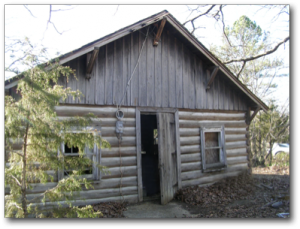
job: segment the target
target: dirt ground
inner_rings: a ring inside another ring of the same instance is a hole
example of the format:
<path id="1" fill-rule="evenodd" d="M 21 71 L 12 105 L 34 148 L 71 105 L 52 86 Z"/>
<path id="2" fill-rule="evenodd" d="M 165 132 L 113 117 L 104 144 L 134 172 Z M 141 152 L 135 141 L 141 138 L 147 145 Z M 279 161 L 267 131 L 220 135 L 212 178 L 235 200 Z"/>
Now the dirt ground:
<path id="1" fill-rule="evenodd" d="M 252 171 L 252 176 L 248 176 L 244 174 L 238 177 L 225 179 L 208 187 L 197 187 L 199 186 L 185 188 L 177 192 L 174 199 L 171 204 L 182 207 L 183 211 L 188 211 L 190 214 L 182 216 L 186 218 L 289 218 L 290 208 L 290 185 L 289 166 L 283 167 L 274 166 L 272 167 L 255 167 Z M 102 203 L 93 205 L 95 210 L 100 210 L 103 214 L 103 218 L 124 218 L 124 213 L 131 205 L 116 203 Z"/>

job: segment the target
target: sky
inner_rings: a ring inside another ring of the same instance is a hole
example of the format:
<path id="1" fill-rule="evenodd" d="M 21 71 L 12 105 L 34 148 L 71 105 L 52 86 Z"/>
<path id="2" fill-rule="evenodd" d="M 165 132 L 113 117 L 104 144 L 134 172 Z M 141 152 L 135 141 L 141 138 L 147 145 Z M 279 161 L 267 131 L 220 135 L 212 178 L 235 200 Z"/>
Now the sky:
<path id="1" fill-rule="evenodd" d="M 52 24 L 47 24 L 49 17 L 49 5 L 28 5 L 27 9 L 22 5 L 5 5 L 5 37 L 12 39 L 21 39 L 28 37 L 33 44 L 40 45 L 47 48 L 49 54 L 49 58 L 57 57 L 57 53 L 63 54 L 76 49 L 88 43 L 152 15 L 167 9 L 176 19 L 182 23 L 192 16 L 186 5 L 77 5 L 73 6 L 53 5 L 52 8 L 51 20 L 57 29 L 57 32 Z M 261 11 L 257 11 L 257 6 L 243 5 L 229 5 L 224 7 L 225 23 L 230 25 L 242 15 L 246 15 L 253 20 L 265 30 L 272 32 L 275 44 L 289 35 L 288 23 L 280 24 L 268 23 L 272 20 L 271 15 Z M 201 23 L 202 29 L 196 34 L 201 42 L 209 49 L 210 44 L 221 45 L 221 27 L 214 20 L 202 18 Z M 289 77 L 284 77 L 280 79 L 277 78 L 273 81 L 279 85 L 275 93 L 275 97 L 279 105 L 285 104 L 289 96 Z M 280 47 L 277 52 L 277 55 L 284 56 L 285 66 L 289 66 L 289 49 L 288 44 L 284 47 Z M 5 61 L 10 61 L 9 56 L 5 55 Z M 288 67 L 282 72 L 288 75 Z M 15 75 L 6 73 L 6 78 Z"/>

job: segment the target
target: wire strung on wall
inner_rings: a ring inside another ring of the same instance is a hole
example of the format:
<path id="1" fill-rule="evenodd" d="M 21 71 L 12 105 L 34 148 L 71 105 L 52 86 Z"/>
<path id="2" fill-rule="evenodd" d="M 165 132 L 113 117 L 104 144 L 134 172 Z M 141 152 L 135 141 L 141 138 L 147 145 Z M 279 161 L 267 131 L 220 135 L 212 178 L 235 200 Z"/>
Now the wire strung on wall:
<path id="1" fill-rule="evenodd" d="M 122 118 L 124 117 L 124 113 L 120 110 L 122 104 L 125 96 L 127 92 L 130 85 L 130 83 L 137 67 L 139 63 L 141 55 L 147 39 L 149 35 L 149 28 L 151 27 L 148 27 L 146 36 L 141 48 L 137 62 L 131 74 L 131 76 L 129 80 L 128 81 L 126 88 L 122 97 L 119 103 L 118 105 L 117 103 L 117 109 L 116 116 L 118 120 L 116 123 L 116 135 L 118 139 L 118 147 L 120 162 L 120 172 L 121 178 L 120 176 L 120 181 L 119 188 L 121 197 L 122 195 L 123 200 L 122 202 L 126 201 L 125 200 L 122 191 L 122 180 L 123 176 L 122 165 L 122 160 L 121 149 L 121 145 L 123 130 L 123 123 Z"/>
<path id="2" fill-rule="evenodd" d="M 117 110 L 120 110 L 120 108 L 123 102 L 125 96 L 127 92 L 130 85 L 130 83 L 134 74 L 135 71 L 139 63 L 142 52 L 147 39 L 149 35 L 149 30 L 150 26 L 149 28 L 148 26 L 146 36 L 141 48 L 138 59 L 133 71 L 132 72 L 130 79 L 128 81 L 126 88 L 122 97 L 119 103 L 118 105 L 117 103 Z"/>

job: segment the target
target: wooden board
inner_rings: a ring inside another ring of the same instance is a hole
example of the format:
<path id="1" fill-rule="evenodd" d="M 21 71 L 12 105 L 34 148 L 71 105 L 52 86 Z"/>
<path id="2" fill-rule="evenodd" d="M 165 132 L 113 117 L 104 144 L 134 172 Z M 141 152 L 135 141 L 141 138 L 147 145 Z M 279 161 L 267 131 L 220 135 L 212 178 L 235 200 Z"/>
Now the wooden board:
<path id="1" fill-rule="evenodd" d="M 80 98 L 81 99 L 77 102 L 75 103 L 84 104 L 86 103 L 86 81 L 87 83 L 86 74 L 86 68 L 87 56 L 85 55 L 78 58 L 77 78 L 78 77 L 77 85 L 77 89 L 82 92 L 82 93 L 84 96 Z"/>
<path id="2" fill-rule="evenodd" d="M 169 36 L 168 43 L 169 43 L 168 56 L 169 54 L 168 61 L 168 73 L 169 91 L 168 95 L 169 101 L 169 107 L 176 107 L 176 88 L 175 61 L 175 41 L 173 36 Z"/>
<path id="3" fill-rule="evenodd" d="M 154 100 L 155 92 L 155 84 L 154 79 L 155 81 L 154 73 L 155 69 L 154 68 L 154 52 L 153 41 L 149 36 L 146 42 L 144 48 L 147 55 L 146 61 L 147 61 L 146 69 L 146 73 L 147 91 L 147 106 L 155 106 L 155 98 Z"/>
<path id="4" fill-rule="evenodd" d="M 111 105 L 113 104 L 113 89 L 114 67 L 114 45 L 115 44 L 111 43 L 106 46 L 106 64 L 105 71 L 106 69 L 105 80 L 105 103 Z"/>
<path id="5" fill-rule="evenodd" d="M 175 133 L 175 119 L 174 114 L 166 113 L 158 113 L 157 116 L 158 138 L 159 163 L 160 171 L 160 178 L 161 200 L 161 204 L 167 204 L 173 197 L 178 185 L 177 164 L 176 144 Z"/>
<path id="6" fill-rule="evenodd" d="M 162 47 L 161 42 L 159 45 L 155 46 L 154 50 L 154 54 L 155 70 L 154 68 L 155 74 L 155 87 L 154 91 L 155 95 L 154 94 L 155 102 L 155 106 L 157 107 L 161 107 L 162 105 L 162 64 L 161 59 L 162 51 Z"/>
<path id="7" fill-rule="evenodd" d="M 134 32 L 131 36 L 131 64 L 130 62 L 131 68 L 131 75 L 133 72 L 133 71 L 136 66 L 138 60 L 139 52 L 139 32 Z M 130 98 L 131 100 L 130 105 L 133 106 L 138 106 L 139 92 L 139 66 L 137 66 L 137 67 L 133 75 L 132 75 L 131 86 L 131 94 Z"/>
<path id="8" fill-rule="evenodd" d="M 69 65 L 71 69 L 75 70 L 75 73 L 69 76 L 69 78 L 66 83 L 66 88 L 71 88 L 73 90 L 77 90 L 77 86 L 78 72 L 78 64 L 79 60 L 77 59 L 76 59 L 69 62 Z M 75 103 L 72 96 L 68 96 L 67 100 L 66 98 L 66 103 L 71 103 L 71 104 Z M 78 99 L 75 100 L 78 102 Z M 76 76 L 77 78 L 77 79 L 75 78 Z"/>
<path id="9" fill-rule="evenodd" d="M 168 80 L 169 82 L 168 73 L 168 62 L 169 64 L 168 57 L 168 36 L 165 30 L 164 31 L 162 35 L 162 43 L 161 41 L 162 51 L 161 59 L 162 65 L 162 103 L 162 107 L 169 107 L 168 101 L 169 91 L 169 87 Z"/>
<path id="10" fill-rule="evenodd" d="M 95 104 L 95 100 L 96 88 L 95 89 L 96 82 L 96 78 L 97 64 L 98 64 L 96 60 L 93 66 L 92 71 L 90 74 L 90 78 L 85 80 L 85 93 L 85 103 L 88 104 Z M 86 59 L 88 65 L 88 63 L 89 59 Z M 84 72 L 85 76 L 84 74 L 85 77 L 87 73 L 85 72 Z"/>
<path id="11" fill-rule="evenodd" d="M 130 104 L 130 93 L 131 83 L 129 86 L 126 92 L 125 91 L 127 87 L 128 81 L 130 80 L 131 74 L 131 67 L 130 56 L 131 40 L 131 36 L 127 36 L 123 38 L 123 85 L 124 89 L 123 89 L 126 94 L 124 98 L 123 104 Z"/>
<path id="12" fill-rule="evenodd" d="M 96 92 L 95 99 L 96 100 L 95 103 L 98 104 L 104 104 L 105 102 L 105 62 L 106 48 L 105 46 L 100 48 L 98 56 L 98 60 L 96 62 L 96 69 L 97 67 L 96 74 L 96 87 L 95 94 Z"/>
<path id="13" fill-rule="evenodd" d="M 188 52 L 189 68 L 189 102 L 188 107 L 191 109 L 195 109 L 195 69 L 194 54 L 190 51 Z"/>
<path id="14" fill-rule="evenodd" d="M 142 176 L 142 172 L 141 168 L 142 164 L 141 149 L 141 117 L 140 112 L 137 108 L 136 110 L 136 143 L 137 167 L 137 171 L 138 177 L 137 175 L 138 189 L 138 198 L 139 202 L 142 202 L 143 200 L 143 191 Z"/>
<path id="15" fill-rule="evenodd" d="M 183 51 L 182 44 L 179 40 L 175 40 L 175 48 L 176 52 L 175 55 L 176 57 L 175 62 L 176 70 L 175 68 L 176 76 L 176 107 L 182 107 L 183 102 L 182 80 L 182 63 Z"/>
<path id="16" fill-rule="evenodd" d="M 139 99 L 139 106 L 147 106 L 147 74 L 146 70 L 147 66 L 147 45 L 145 42 L 144 47 L 140 55 L 139 66 L 139 82 L 138 89 L 139 95 L 138 93 Z M 142 30 L 139 34 L 139 53 L 141 49 L 146 36 L 146 30 Z M 150 39 L 149 37 L 146 39 Z"/>
<path id="17" fill-rule="evenodd" d="M 120 103 L 123 96 L 123 92 L 125 87 L 123 85 L 123 59 L 122 61 L 123 56 L 122 43 L 122 39 L 119 39 L 114 42 L 114 74 L 113 93 L 113 104 L 118 104 Z"/>
<path id="18" fill-rule="evenodd" d="M 189 83 L 189 76 L 188 53 L 184 45 L 183 54 L 183 76 L 182 74 L 183 80 L 182 78 L 183 82 L 182 86 L 183 88 L 183 108 L 189 108 L 189 90 L 190 92 Z"/>
<path id="19" fill-rule="evenodd" d="M 195 63 L 195 107 L 196 109 L 200 109 L 203 108 L 202 99 L 202 86 L 201 82 L 203 81 L 202 76 L 203 78 L 202 69 L 202 62 L 198 59 L 200 58 L 195 57 L 194 59 Z"/>

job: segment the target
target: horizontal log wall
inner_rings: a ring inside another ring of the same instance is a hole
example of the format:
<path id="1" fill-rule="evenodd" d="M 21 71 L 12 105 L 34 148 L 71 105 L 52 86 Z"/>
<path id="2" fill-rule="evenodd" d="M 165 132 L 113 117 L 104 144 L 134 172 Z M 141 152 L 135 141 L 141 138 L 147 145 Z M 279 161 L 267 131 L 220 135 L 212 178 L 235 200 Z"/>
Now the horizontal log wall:
<path id="1" fill-rule="evenodd" d="M 179 117 L 179 125 L 181 161 L 181 174 L 182 188 L 193 185 L 204 186 L 209 185 L 219 180 L 229 176 L 236 176 L 241 172 L 248 169 L 248 164 L 247 143 L 246 138 L 247 132 L 244 112 L 228 112 L 224 111 L 220 112 L 204 112 L 180 109 L 178 113 Z M 115 123 L 117 120 L 115 116 L 116 108 L 104 106 L 64 105 L 56 107 L 57 114 L 59 119 L 65 119 L 77 115 L 82 116 L 93 112 L 97 117 L 93 119 L 93 123 L 99 126 L 103 138 L 109 141 L 111 145 L 111 149 L 101 149 L 101 164 L 108 167 L 109 173 L 102 173 L 100 181 L 94 183 L 94 190 L 83 190 L 74 203 L 81 204 L 94 203 L 102 201 L 120 201 L 122 200 L 134 202 L 138 202 L 137 161 L 136 131 L 135 127 L 136 109 L 123 107 L 124 117 L 124 132 L 120 148 L 118 145 L 118 140 L 115 134 Z M 224 125 L 225 129 L 225 136 L 228 168 L 221 172 L 203 173 L 201 169 L 200 134 L 200 126 L 205 124 Z M 32 189 L 28 189 L 29 199 L 33 199 L 48 189 L 55 187 L 57 183 L 57 179 L 46 184 L 32 183 Z M 14 144 L 14 150 L 19 150 L 22 145 L 21 141 Z M 54 171 L 47 171 L 51 174 L 55 174 Z M 9 189 L 7 187 L 4 192 L 8 193 Z M 51 206 L 52 202 L 46 204 Z"/>
<path id="2" fill-rule="evenodd" d="M 197 185 L 202 186 L 209 185 L 221 179 L 231 176 L 236 176 L 241 172 L 248 169 L 248 163 L 246 139 L 247 130 L 246 132 L 245 113 L 243 112 L 230 113 L 220 112 L 216 113 L 212 112 L 202 112 L 179 110 L 179 126 L 180 140 L 181 162 L 181 171 L 182 187 Z M 224 171 L 209 173 L 202 173 L 200 138 L 200 125 L 224 125 L 225 129 L 225 136 L 227 160 L 228 167 Z"/>
<path id="3" fill-rule="evenodd" d="M 66 78 L 60 77 L 59 84 L 65 87 L 69 87 L 74 90 L 80 90 L 84 96 L 79 99 L 74 100 L 71 96 L 64 102 L 70 104 L 109 105 L 118 104 L 123 96 L 128 82 L 136 65 L 137 61 L 140 55 L 139 63 L 134 73 L 128 90 L 124 97 L 122 106 L 130 106 L 176 108 L 203 109 L 246 111 L 247 107 L 246 96 L 224 74 L 220 69 L 207 91 L 206 86 L 211 77 L 212 71 L 205 63 L 205 61 L 199 56 L 180 39 L 165 28 L 161 36 L 161 40 L 157 46 L 153 46 L 153 40 L 150 35 L 145 43 L 142 53 L 140 53 L 147 29 L 147 27 L 127 35 L 101 47 L 93 68 L 90 79 L 86 79 L 86 73 L 88 58 L 86 54 L 64 64 L 76 70 L 77 81 L 72 75 L 67 82 Z M 154 27 L 149 27 L 150 31 L 153 31 Z"/>
<path id="4" fill-rule="evenodd" d="M 102 138 L 108 141 L 111 145 L 111 149 L 101 149 L 101 165 L 108 167 L 109 173 L 106 174 L 102 171 L 100 181 L 95 181 L 93 185 L 95 189 L 91 190 L 83 189 L 79 196 L 75 198 L 74 204 L 79 205 L 93 204 L 93 203 L 109 201 L 123 201 L 138 202 L 137 177 L 136 137 L 135 134 L 135 108 L 122 108 L 124 115 L 123 121 L 124 125 L 124 132 L 121 143 L 119 148 L 118 140 L 115 133 L 115 124 L 117 120 L 116 115 L 116 107 L 93 107 L 73 105 L 57 106 L 56 109 L 58 119 L 66 119 L 75 116 L 83 116 L 89 113 L 92 113 L 98 117 L 93 119 L 93 124 L 100 127 Z M 29 201 L 33 199 L 37 202 L 41 199 L 37 197 L 43 192 L 57 185 L 57 178 L 54 171 L 47 171 L 55 177 L 54 182 L 49 182 L 45 184 L 37 183 L 31 183 L 32 189 L 27 190 Z M 14 144 L 14 150 L 20 150 L 23 142 L 19 141 Z M 54 203 L 47 203 L 43 208 L 51 207 Z M 9 194 L 9 188 L 7 186 L 4 193 Z M 35 203 L 38 207 L 41 204 Z"/>

